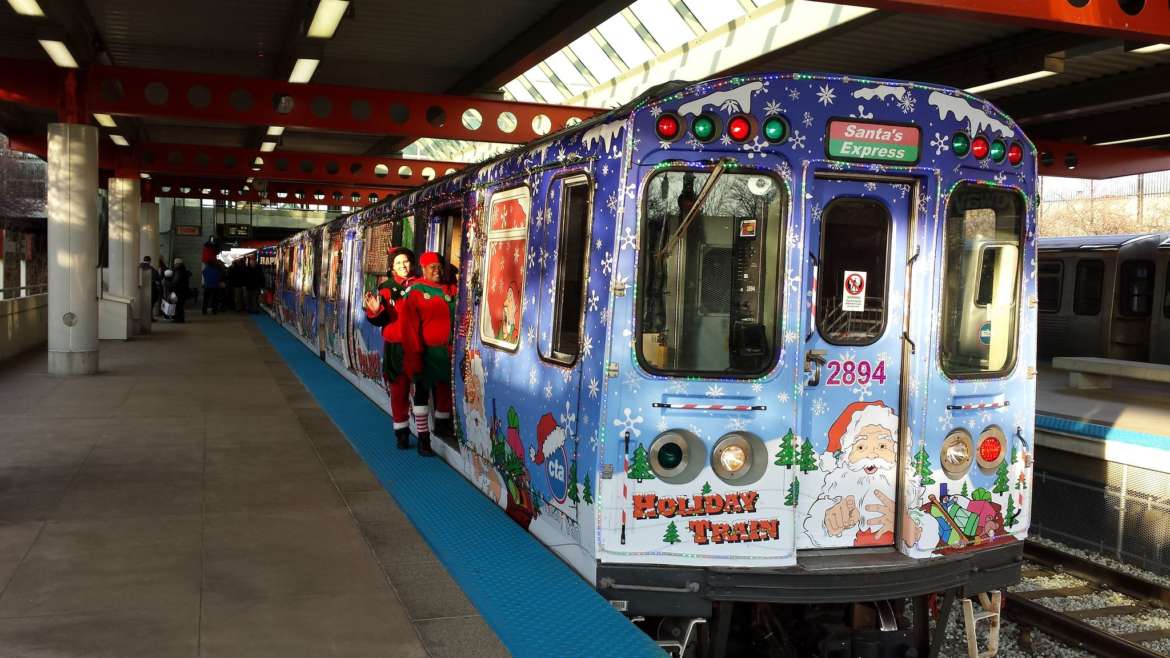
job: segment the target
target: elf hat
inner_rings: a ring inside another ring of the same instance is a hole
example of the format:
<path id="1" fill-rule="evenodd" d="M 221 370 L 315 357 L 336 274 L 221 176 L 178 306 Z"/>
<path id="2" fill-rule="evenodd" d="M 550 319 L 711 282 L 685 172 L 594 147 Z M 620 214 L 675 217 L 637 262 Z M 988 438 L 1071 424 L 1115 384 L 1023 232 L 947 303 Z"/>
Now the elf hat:
<path id="1" fill-rule="evenodd" d="M 420 259 L 420 266 L 425 267 L 433 264 L 437 264 L 441 263 L 441 257 L 437 252 L 429 251 L 423 254 Z"/>
<path id="2" fill-rule="evenodd" d="M 542 464 L 544 460 L 543 447 L 548 436 L 558 427 L 554 418 L 551 414 L 546 413 L 539 419 L 537 427 L 537 445 L 531 460 L 537 464 Z"/>
<path id="3" fill-rule="evenodd" d="M 861 427 L 869 425 L 876 425 L 890 429 L 896 436 L 897 430 L 897 419 L 892 410 L 880 401 L 865 402 L 860 401 L 849 404 L 828 430 L 828 451 L 834 453 L 848 449 L 855 439 L 857 430 Z"/>

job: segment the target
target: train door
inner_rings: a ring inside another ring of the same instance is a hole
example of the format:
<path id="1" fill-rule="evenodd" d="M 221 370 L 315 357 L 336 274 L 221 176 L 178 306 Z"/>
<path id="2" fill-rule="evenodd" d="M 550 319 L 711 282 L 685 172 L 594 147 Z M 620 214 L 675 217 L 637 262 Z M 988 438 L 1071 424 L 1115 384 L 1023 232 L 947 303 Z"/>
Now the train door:
<path id="1" fill-rule="evenodd" d="M 1136 361 L 1145 361 L 1149 358 L 1150 324 L 1154 305 L 1155 265 L 1153 260 L 1145 258 L 1143 253 L 1140 257 L 1119 260 L 1116 299 L 1110 333 L 1110 357 L 1118 359 Z"/>
<path id="2" fill-rule="evenodd" d="M 797 549 L 894 545 L 897 505 L 899 452 L 909 448 L 901 443 L 899 418 L 907 289 L 907 248 L 914 198 L 912 181 L 872 180 L 817 175 L 806 183 L 805 203 L 807 264 L 803 298 L 810 300 L 807 328 L 803 337 L 805 382 L 801 407 L 801 470 L 807 473 L 801 480 L 796 537 Z"/>
<path id="3" fill-rule="evenodd" d="M 437 210 L 430 219 L 431 228 L 428 237 L 428 249 L 440 253 L 447 266 L 444 275 L 446 282 L 456 282 L 456 273 L 459 269 L 463 234 L 463 215 L 462 206 L 450 206 Z"/>
<path id="4" fill-rule="evenodd" d="M 1152 363 L 1170 364 L 1170 342 L 1162 338 L 1170 335 L 1170 237 L 1163 236 L 1164 240 L 1160 244 L 1156 253 L 1156 282 L 1154 314 L 1151 330 L 1150 352 L 1149 359 Z"/>

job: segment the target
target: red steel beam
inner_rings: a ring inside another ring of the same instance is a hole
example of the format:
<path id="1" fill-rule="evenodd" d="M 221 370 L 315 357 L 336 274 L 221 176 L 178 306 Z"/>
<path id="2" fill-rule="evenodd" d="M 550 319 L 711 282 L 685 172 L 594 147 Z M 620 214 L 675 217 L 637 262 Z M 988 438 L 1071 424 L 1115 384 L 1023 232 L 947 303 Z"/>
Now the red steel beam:
<path id="1" fill-rule="evenodd" d="M 1127 40 L 1161 42 L 1170 41 L 1170 5 L 1164 0 L 1151 0 L 1120 3 L 1116 0 L 1085 0 L 1079 8 L 1067 0 L 817 0 L 825 2 L 834 2 L 904 13 L 921 13 L 963 19 L 988 20 L 1025 25 L 1060 31 L 1079 32 Z M 1122 4 L 1139 10 L 1131 14 L 1122 9 Z"/>
<path id="2" fill-rule="evenodd" d="M 1096 146 L 1040 139 L 1035 142 L 1038 151 L 1041 155 L 1039 174 L 1049 176 L 1100 179 L 1170 170 L 1170 151 L 1119 146 Z M 1075 168 L 1069 170 L 1065 161 L 1071 154 L 1075 159 Z M 1051 164 L 1044 164 L 1045 154 L 1051 155 Z"/>
<path id="3" fill-rule="evenodd" d="M 391 91 L 324 84 L 300 84 L 238 76 L 105 66 L 97 65 L 86 70 L 80 83 L 87 111 L 105 114 L 263 126 L 272 125 L 322 131 L 515 143 L 525 143 L 563 127 L 572 119 L 584 120 L 606 110 L 446 95 Z M 65 77 L 57 67 L 30 60 L 0 59 L 0 98 L 47 109 L 58 109 Z"/>
<path id="4" fill-rule="evenodd" d="M 389 197 L 397 196 L 402 191 L 397 189 L 325 184 L 307 184 L 295 182 L 272 181 L 251 185 L 248 190 L 244 190 L 244 180 L 210 179 L 177 176 L 173 177 L 154 177 L 141 185 L 141 200 L 148 202 L 160 197 L 227 200 L 260 203 L 266 201 L 274 203 L 296 203 L 330 205 L 366 206 Z"/>

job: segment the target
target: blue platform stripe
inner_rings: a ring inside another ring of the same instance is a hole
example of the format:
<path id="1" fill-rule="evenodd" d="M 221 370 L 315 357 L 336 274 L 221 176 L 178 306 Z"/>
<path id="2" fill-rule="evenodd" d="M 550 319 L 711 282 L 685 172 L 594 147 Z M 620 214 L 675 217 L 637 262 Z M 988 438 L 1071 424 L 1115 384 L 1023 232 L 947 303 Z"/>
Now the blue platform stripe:
<path id="1" fill-rule="evenodd" d="M 1088 438 L 1125 443 L 1137 446 L 1161 450 L 1170 450 L 1170 436 L 1166 436 L 1140 432 L 1050 415 L 1036 414 L 1036 429 L 1043 429 L 1078 435 Z"/>
<path id="2" fill-rule="evenodd" d="M 260 315 L 256 320 L 262 332 L 373 471 L 509 651 L 517 657 L 549 658 L 555 656 L 611 656 L 623 658 L 664 655 L 660 648 L 616 610 L 556 556 L 515 523 L 453 469 L 438 459 L 423 459 L 414 452 L 393 449 L 390 418 L 386 414 L 269 317 Z"/>

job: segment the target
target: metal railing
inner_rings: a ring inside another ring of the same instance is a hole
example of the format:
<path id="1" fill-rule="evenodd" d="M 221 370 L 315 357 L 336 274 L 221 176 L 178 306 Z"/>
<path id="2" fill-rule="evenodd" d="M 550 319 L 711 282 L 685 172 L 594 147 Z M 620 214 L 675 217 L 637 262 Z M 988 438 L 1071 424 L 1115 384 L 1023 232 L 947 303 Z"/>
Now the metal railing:
<path id="1" fill-rule="evenodd" d="M 47 293 L 47 284 L 32 285 L 0 288 L 0 300 L 9 299 L 13 299 Z"/>

